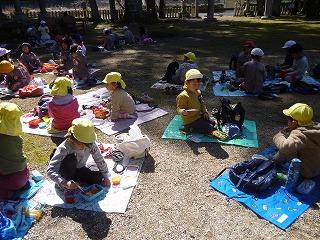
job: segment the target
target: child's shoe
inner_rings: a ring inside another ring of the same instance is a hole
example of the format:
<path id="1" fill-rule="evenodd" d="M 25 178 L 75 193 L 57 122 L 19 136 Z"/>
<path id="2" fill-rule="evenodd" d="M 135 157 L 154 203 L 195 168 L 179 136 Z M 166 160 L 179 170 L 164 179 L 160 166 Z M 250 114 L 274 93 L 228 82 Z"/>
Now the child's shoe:
<path id="1" fill-rule="evenodd" d="M 74 198 L 74 190 L 66 189 L 64 192 L 65 202 L 70 204 L 74 203 L 75 199 Z"/>
<path id="2" fill-rule="evenodd" d="M 147 95 L 149 94 L 144 93 L 140 95 L 141 96 L 136 97 L 136 100 L 142 103 L 150 103 L 154 101 L 154 99 L 149 96 Z"/>

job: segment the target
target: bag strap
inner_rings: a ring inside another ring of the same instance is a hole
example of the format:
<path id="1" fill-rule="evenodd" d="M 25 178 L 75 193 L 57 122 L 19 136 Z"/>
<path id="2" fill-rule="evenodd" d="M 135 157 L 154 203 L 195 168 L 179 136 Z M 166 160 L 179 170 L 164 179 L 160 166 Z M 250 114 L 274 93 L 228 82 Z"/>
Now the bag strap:
<path id="1" fill-rule="evenodd" d="M 209 179 L 211 181 L 209 182 L 216 180 L 220 175 L 221 177 L 221 175 L 225 170 L 233 168 L 231 167 L 225 167 L 224 169 L 219 172 L 216 176 Z"/>

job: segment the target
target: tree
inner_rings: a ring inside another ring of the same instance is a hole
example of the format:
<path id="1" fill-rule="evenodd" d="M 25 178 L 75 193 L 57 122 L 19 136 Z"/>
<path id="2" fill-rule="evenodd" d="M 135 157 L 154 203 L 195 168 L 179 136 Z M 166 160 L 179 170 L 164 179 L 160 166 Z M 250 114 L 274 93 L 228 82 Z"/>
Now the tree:
<path id="1" fill-rule="evenodd" d="M 111 17 L 111 21 L 116 21 L 118 20 L 118 16 L 115 6 L 115 0 L 109 0 L 110 12 Z"/>
<path id="2" fill-rule="evenodd" d="M 101 21 L 101 18 L 99 13 L 98 8 L 96 1 L 97 0 L 89 0 L 89 3 L 91 10 L 92 17 L 93 21 Z"/>
<path id="3" fill-rule="evenodd" d="M 160 0 L 159 3 L 159 17 L 161 18 L 165 18 L 165 0 Z"/>

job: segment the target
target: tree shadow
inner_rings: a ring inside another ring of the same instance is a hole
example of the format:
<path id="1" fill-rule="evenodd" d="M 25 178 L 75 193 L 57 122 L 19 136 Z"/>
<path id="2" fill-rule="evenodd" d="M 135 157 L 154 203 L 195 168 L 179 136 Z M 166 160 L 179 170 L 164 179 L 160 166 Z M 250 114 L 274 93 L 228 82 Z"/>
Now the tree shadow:
<path id="1" fill-rule="evenodd" d="M 57 207 L 53 207 L 51 213 L 51 217 L 54 218 L 58 218 L 69 217 L 74 221 L 81 223 L 83 229 L 87 234 L 89 239 L 93 239 L 98 240 L 103 239 L 107 236 L 112 223 L 112 220 L 106 216 L 106 213 L 102 212 L 88 211 L 77 209 L 68 209 Z"/>
<path id="2" fill-rule="evenodd" d="M 223 148 L 222 149 L 219 143 L 195 143 L 191 141 L 187 141 L 188 146 L 189 146 L 195 155 L 197 156 L 201 154 L 199 150 L 199 148 L 203 148 L 204 147 L 211 156 L 218 159 L 226 159 L 230 156 L 229 155 Z"/>

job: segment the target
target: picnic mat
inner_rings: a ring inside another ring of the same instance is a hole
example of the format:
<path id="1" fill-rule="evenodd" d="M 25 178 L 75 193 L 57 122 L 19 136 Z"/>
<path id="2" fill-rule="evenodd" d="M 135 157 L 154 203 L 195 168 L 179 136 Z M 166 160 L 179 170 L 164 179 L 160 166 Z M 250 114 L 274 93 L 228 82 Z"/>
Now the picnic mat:
<path id="1" fill-rule="evenodd" d="M 213 85 L 213 92 L 215 96 L 223 96 L 227 97 L 238 96 L 258 96 L 258 94 L 248 94 L 241 90 L 231 91 L 227 88 L 227 84 L 225 83 L 217 83 Z M 303 81 L 309 84 L 315 84 L 315 85 L 320 87 L 320 82 L 319 82 L 315 79 L 309 76 L 305 76 L 302 81 Z M 286 83 L 285 81 L 273 80 L 268 80 L 264 82 L 264 86 L 266 86 L 270 84 L 275 84 Z M 218 82 L 220 78 L 221 74 L 221 71 L 212 71 L 214 82 Z M 231 79 L 235 79 L 235 71 L 233 70 L 226 70 L 226 74 L 227 78 Z M 276 96 L 276 93 L 272 95 Z M 288 86 L 290 85 L 288 82 Z M 287 91 L 290 91 L 290 87 L 289 90 Z"/>
<path id="2" fill-rule="evenodd" d="M 110 117 L 104 120 L 95 118 L 94 115 L 90 109 L 84 110 L 85 114 L 81 116 L 89 119 L 94 123 L 95 127 L 103 132 L 108 135 L 112 135 L 128 128 L 132 125 L 138 125 L 150 121 L 168 114 L 168 112 L 161 109 L 157 107 L 153 108 L 148 106 L 148 104 L 137 104 L 136 106 L 137 110 L 138 118 L 134 119 L 120 119 L 115 122 L 111 122 Z M 105 88 L 101 88 L 101 89 L 83 94 L 77 96 L 80 107 L 81 109 L 83 105 L 96 105 L 102 102 L 103 99 L 109 99 L 109 91 Z"/>
<path id="3" fill-rule="evenodd" d="M 235 188 L 234 184 L 230 180 L 228 174 L 225 174 L 210 182 L 211 187 L 233 199 L 241 203 L 258 215 L 284 230 L 287 228 L 305 211 L 320 197 L 320 176 L 311 179 L 316 182 L 316 187 L 307 195 L 300 194 L 296 192 L 288 193 L 284 188 L 284 184 L 282 181 L 278 181 L 269 189 L 263 192 L 253 195 L 247 194 Z M 270 147 L 258 154 L 263 155 L 272 155 L 276 152 L 275 148 Z"/>
<path id="4" fill-rule="evenodd" d="M 89 119 L 93 122 L 96 128 L 100 130 L 104 133 L 108 135 L 112 135 L 128 128 L 132 125 L 138 125 L 142 123 L 150 121 L 169 113 L 157 107 L 154 108 L 149 106 L 148 104 L 137 104 L 136 106 L 138 113 L 138 118 L 134 119 L 120 119 L 115 122 L 111 122 L 110 118 L 106 118 L 105 120 L 96 118 L 95 117 L 91 109 L 83 109 L 82 107 L 83 105 L 90 106 L 99 104 L 104 100 L 109 99 L 109 94 L 107 88 L 101 88 L 101 89 L 83 94 L 77 96 L 78 101 L 79 105 L 79 110 L 81 117 Z M 34 134 L 38 135 L 55 137 L 64 138 L 67 131 L 59 133 L 55 133 L 51 134 L 47 132 L 47 128 L 42 128 L 42 129 L 38 127 L 34 128 L 30 128 L 28 124 L 30 120 L 36 119 L 39 117 L 28 117 L 28 114 L 21 117 L 22 127 L 24 133 Z"/>
<path id="5" fill-rule="evenodd" d="M 247 147 L 254 148 L 258 148 L 258 141 L 255 121 L 245 120 L 241 131 L 239 135 L 234 139 L 225 141 L 221 141 L 213 137 L 208 136 L 203 134 L 192 133 L 192 135 L 198 137 L 203 142 L 217 142 L 225 144 L 242 146 Z M 178 129 L 184 124 L 180 115 L 176 115 L 166 128 L 161 138 L 167 139 L 188 140 L 187 135 Z"/>
<path id="6" fill-rule="evenodd" d="M 95 211 L 99 212 L 118 213 L 124 213 L 126 210 L 128 204 L 135 185 L 137 184 L 137 180 L 144 160 L 144 158 L 138 158 L 140 159 L 130 160 L 127 168 L 121 176 L 121 180 L 120 185 L 116 185 L 108 187 L 104 187 L 104 193 L 93 200 L 89 202 L 81 197 L 81 191 L 78 189 L 75 190 L 75 201 L 72 205 L 64 202 L 64 190 L 61 188 L 55 187 L 55 183 L 51 181 L 45 180 L 43 186 L 33 198 L 33 200 L 37 201 L 43 204 L 65 208 L 72 208 Z M 115 176 L 120 174 L 117 174 L 112 170 L 114 163 L 112 159 L 105 159 L 108 166 L 109 172 L 111 175 L 110 179 Z M 109 145 L 105 144 L 104 146 L 105 148 Z M 89 162 L 94 160 L 90 159 Z"/>
<path id="7" fill-rule="evenodd" d="M 159 81 L 152 85 L 150 88 L 163 90 L 167 87 L 174 87 L 178 90 L 176 91 L 183 91 L 184 89 L 183 90 L 183 85 L 180 85 L 171 83 L 163 82 L 160 80 Z M 205 90 L 209 82 L 209 79 L 207 79 L 207 81 L 201 85 L 200 90 L 203 91 Z"/>

